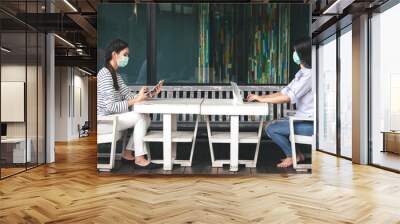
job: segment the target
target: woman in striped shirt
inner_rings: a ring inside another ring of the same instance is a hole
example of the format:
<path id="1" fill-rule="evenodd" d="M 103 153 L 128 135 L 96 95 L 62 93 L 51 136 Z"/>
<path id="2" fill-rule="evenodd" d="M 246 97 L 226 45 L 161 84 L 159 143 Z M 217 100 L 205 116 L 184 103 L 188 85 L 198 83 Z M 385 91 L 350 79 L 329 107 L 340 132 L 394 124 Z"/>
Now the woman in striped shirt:
<path id="1" fill-rule="evenodd" d="M 129 140 L 126 148 L 122 153 L 122 158 L 125 160 L 134 161 L 136 169 L 137 168 L 151 169 L 160 167 L 146 159 L 147 149 L 146 145 L 143 140 L 151 121 L 148 115 L 141 114 L 128 110 L 135 104 L 141 102 L 152 96 L 146 94 L 147 90 L 147 87 L 143 86 L 137 95 L 133 94 L 124 82 L 120 75 L 117 72 L 119 67 L 124 67 L 128 64 L 129 56 L 128 58 L 129 52 L 128 44 L 120 39 L 117 39 L 112 41 L 105 51 L 105 66 L 97 73 L 97 112 L 98 116 L 105 116 L 115 114 L 119 114 L 118 125 L 118 130 L 126 130 L 134 127 L 134 130 Z M 158 95 L 161 90 L 161 85 L 159 85 L 153 95 Z M 135 156 L 132 155 L 132 151 L 135 151 Z"/>

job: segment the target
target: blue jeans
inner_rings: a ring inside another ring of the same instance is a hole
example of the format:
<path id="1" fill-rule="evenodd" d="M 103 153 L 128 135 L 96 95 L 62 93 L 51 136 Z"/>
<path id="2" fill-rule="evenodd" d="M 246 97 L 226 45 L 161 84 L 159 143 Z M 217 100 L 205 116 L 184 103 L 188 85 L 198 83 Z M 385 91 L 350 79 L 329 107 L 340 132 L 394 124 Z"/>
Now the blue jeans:
<path id="1" fill-rule="evenodd" d="M 271 138 L 273 142 L 277 144 L 283 151 L 287 157 L 292 157 L 292 152 L 291 145 L 289 139 L 290 132 L 289 127 L 289 120 L 287 119 L 283 119 L 281 120 L 277 120 L 272 123 L 266 127 L 265 131 L 267 135 Z M 307 121 L 296 121 L 298 122 L 294 122 L 294 130 L 295 134 L 307 136 L 309 136 L 313 135 L 313 122 Z"/>

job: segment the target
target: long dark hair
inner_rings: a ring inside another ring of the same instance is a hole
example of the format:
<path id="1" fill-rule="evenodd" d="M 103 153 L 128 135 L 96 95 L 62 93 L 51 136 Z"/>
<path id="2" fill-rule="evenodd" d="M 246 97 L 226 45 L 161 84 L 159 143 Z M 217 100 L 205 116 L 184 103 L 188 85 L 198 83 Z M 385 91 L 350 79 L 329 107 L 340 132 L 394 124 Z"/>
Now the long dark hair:
<path id="1" fill-rule="evenodd" d="M 310 69 L 311 67 L 311 40 L 309 39 L 301 39 L 303 40 L 296 41 L 296 43 L 294 46 L 294 50 L 296 51 L 300 58 L 301 64 L 305 67 Z"/>
<path id="2" fill-rule="evenodd" d="M 112 76 L 113 82 L 113 86 L 115 90 L 119 90 L 119 87 L 116 73 L 115 69 L 111 66 L 110 61 L 112 58 L 112 53 L 115 52 L 118 54 L 119 53 L 124 49 L 128 47 L 128 43 L 120 39 L 114 39 L 108 46 L 105 50 L 105 66 L 110 72 Z"/>

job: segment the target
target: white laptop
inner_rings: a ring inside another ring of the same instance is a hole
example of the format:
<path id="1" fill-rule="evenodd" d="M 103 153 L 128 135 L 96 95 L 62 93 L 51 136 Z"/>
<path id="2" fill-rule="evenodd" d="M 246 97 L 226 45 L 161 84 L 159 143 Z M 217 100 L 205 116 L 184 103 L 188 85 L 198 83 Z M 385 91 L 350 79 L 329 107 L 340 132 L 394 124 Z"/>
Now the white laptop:
<path id="1" fill-rule="evenodd" d="M 235 82 L 230 82 L 232 87 L 233 97 L 233 102 L 236 104 L 243 104 L 243 96 L 242 92 L 238 86 Z"/>

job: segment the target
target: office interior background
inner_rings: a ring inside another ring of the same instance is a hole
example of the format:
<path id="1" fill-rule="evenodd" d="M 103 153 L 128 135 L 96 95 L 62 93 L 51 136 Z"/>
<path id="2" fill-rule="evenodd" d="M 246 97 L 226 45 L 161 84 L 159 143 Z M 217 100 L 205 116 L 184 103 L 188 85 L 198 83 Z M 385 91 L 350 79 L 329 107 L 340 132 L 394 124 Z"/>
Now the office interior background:
<path id="1" fill-rule="evenodd" d="M 81 136 L 82 126 L 89 123 L 89 136 L 96 134 L 96 75 L 98 67 L 97 48 L 97 37 L 98 5 L 102 3 L 108 4 L 126 2 L 113 0 L 3 0 L 0 3 L 0 16 L 1 116 L 0 177 L 4 185 L 14 177 L 36 175 L 34 170 L 63 163 L 74 154 L 79 155 L 73 148 L 85 150 L 73 144 L 87 141 L 95 145 L 95 140 Z M 316 81 L 316 133 L 318 157 L 334 158 L 334 161 L 318 167 L 322 170 L 337 169 L 340 164 L 348 160 L 354 165 L 346 167 L 354 172 L 363 172 L 356 164 L 368 166 L 368 175 L 374 172 L 384 175 L 387 171 L 400 173 L 400 147 L 398 130 L 400 130 L 400 102 L 397 97 L 400 93 L 400 71 L 397 65 L 397 56 L 400 51 L 398 23 L 400 19 L 400 3 L 395 0 L 368 0 L 364 1 L 348 0 L 310 0 L 298 1 L 287 1 L 292 4 L 309 4 L 311 9 L 309 31 L 312 38 L 312 65 Z M 139 81 L 132 80 L 130 85 L 143 84 L 153 84 L 157 81 L 147 77 Z M 210 85 L 213 81 L 200 80 L 196 78 L 188 81 Z M 273 3 L 280 3 L 280 0 L 262 1 L 244 1 L 236 2 Z M 94 162 L 91 166 L 95 169 L 95 157 L 96 149 L 92 148 L 94 155 L 89 156 Z M 143 29 L 139 34 L 146 35 L 147 31 Z M 146 11 L 138 9 L 137 14 Z M 71 143 L 72 148 L 64 149 Z M 399 217 L 394 213 L 390 213 L 394 217 Z M 166 2 L 161 0 L 149 2 Z"/>
<path id="2" fill-rule="evenodd" d="M 96 48 L 97 6 L 101 1 L 77 1 L 71 5 L 61 1 L 5 1 L 1 3 L 2 22 L 1 27 L 1 76 L 2 100 L 1 109 L 2 136 L 15 139 L 14 143 L 2 143 L 1 174 L 2 178 L 37 166 L 55 160 L 51 149 L 56 141 L 67 141 L 79 138 L 79 128 L 87 121 L 92 124 L 90 128 L 95 132 L 95 88 L 97 63 Z M 313 39 L 313 66 L 317 79 L 317 145 L 318 150 L 347 159 L 352 159 L 352 100 L 354 96 L 352 89 L 354 55 L 361 52 L 352 52 L 354 42 L 352 22 L 362 13 L 368 17 L 364 22 L 367 29 L 359 32 L 369 41 L 359 46 L 367 58 L 368 79 L 360 87 L 367 89 L 368 115 L 366 129 L 369 144 L 365 163 L 380 167 L 398 171 L 400 167 L 399 156 L 396 150 L 397 146 L 387 145 L 390 151 L 385 150 L 384 131 L 398 130 L 400 125 L 399 104 L 395 97 L 399 92 L 399 79 L 396 68 L 396 53 L 399 47 L 396 41 L 399 34 L 396 29 L 392 29 L 398 19 L 400 6 L 391 1 L 370 3 L 352 2 L 338 15 L 323 14 L 323 9 L 332 3 L 323 1 L 310 2 L 312 9 L 312 22 L 310 27 Z M 147 72 L 141 71 L 135 57 L 134 65 L 136 73 L 126 80 L 130 85 L 141 84 L 152 84 L 157 79 L 147 77 Z M 186 76 L 176 80 L 170 80 L 171 83 L 224 83 L 222 71 L 219 80 L 213 81 L 213 77 L 202 80 L 197 77 Z M 136 18 L 146 18 L 145 4 L 138 4 L 136 11 L 125 7 L 128 16 L 135 12 L 143 15 Z M 145 55 L 145 42 L 136 48 L 134 54 L 139 62 Z M 131 38 L 146 39 L 146 29 L 144 24 L 142 30 Z M 49 99 L 53 99 L 54 109 L 50 114 L 46 107 Z M 157 71 L 168 71 L 167 64 L 159 62 Z M 242 77 L 242 83 L 255 83 L 250 77 Z M 283 74 L 282 83 L 287 82 L 288 75 L 293 73 L 293 67 L 288 74 Z M 106 36 L 99 42 L 103 45 L 111 38 Z M 110 1 L 99 10 L 107 10 L 107 5 L 114 2 Z M 49 132 L 49 123 L 53 123 L 53 133 Z M 146 73 L 141 79 L 135 75 Z M 388 137 L 395 143 L 397 137 Z M 146 21 L 135 21 L 142 25 Z M 169 78 L 160 74 L 160 78 Z M 54 13 L 50 18 L 49 12 Z"/>

